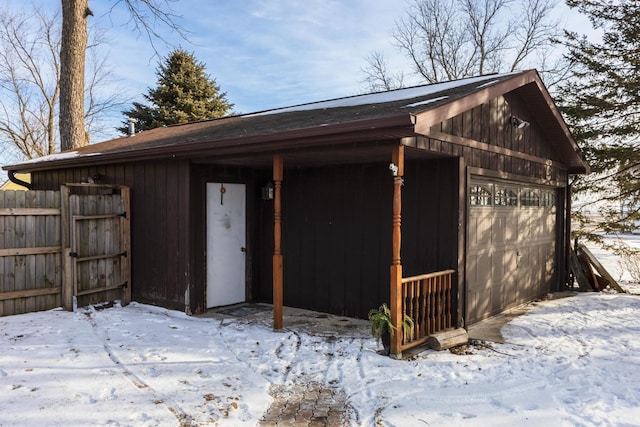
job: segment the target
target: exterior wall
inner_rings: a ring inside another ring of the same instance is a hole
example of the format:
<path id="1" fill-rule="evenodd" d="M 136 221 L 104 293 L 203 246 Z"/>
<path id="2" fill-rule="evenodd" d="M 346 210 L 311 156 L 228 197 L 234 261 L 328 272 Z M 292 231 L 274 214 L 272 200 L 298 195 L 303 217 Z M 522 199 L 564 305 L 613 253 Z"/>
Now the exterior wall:
<path id="1" fill-rule="evenodd" d="M 260 189 L 271 177 L 271 170 L 193 164 L 189 161 L 151 160 L 143 162 L 32 173 L 34 189 L 57 189 L 65 182 L 81 182 L 82 178 L 100 173 L 102 183 L 128 185 L 131 189 L 132 299 L 194 313 L 204 311 L 206 298 L 206 182 L 237 182 L 247 184 L 247 300 L 272 302 L 273 202 L 260 200 Z M 393 181 L 386 162 L 300 169 L 284 167 L 283 201 L 284 303 L 288 305 L 359 317 L 365 317 L 369 309 L 389 300 L 389 268 L 391 261 L 392 201 Z M 414 147 L 447 157 L 437 160 L 414 160 L 406 162 L 402 202 L 402 261 L 404 277 L 452 268 L 461 271 L 458 257 L 460 212 L 465 210 L 459 199 L 461 184 L 460 159 L 476 172 L 491 171 L 495 177 L 524 180 L 561 187 L 566 186 L 567 173 L 550 143 L 544 139 L 543 127 L 529 118 L 526 103 L 511 92 L 430 128 L 429 135 L 412 138 Z M 511 114 L 530 121 L 532 126 L 517 130 L 507 122 Z M 566 247 L 562 238 L 558 247 Z"/>
<path id="2" fill-rule="evenodd" d="M 189 187 L 190 165 L 187 161 L 149 161 L 145 162 L 117 165 L 109 165 L 56 171 L 36 172 L 32 174 L 34 189 L 44 189 L 59 190 L 61 184 L 68 182 L 79 183 L 84 177 L 101 174 L 100 183 L 128 185 L 131 189 L 131 204 L 132 298 L 136 301 L 155 304 L 174 309 L 185 310 L 185 294 L 191 283 L 191 267 L 189 234 L 190 220 L 189 214 L 190 198 Z"/>
<path id="3" fill-rule="evenodd" d="M 386 164 L 349 165 L 320 168 L 285 170 L 283 185 L 284 304 L 356 317 L 366 317 L 368 310 L 385 302 L 389 303 L 389 271 L 391 259 L 392 205 L 393 180 Z M 405 167 L 405 184 L 403 188 L 403 218 L 402 259 L 405 276 L 457 267 L 457 189 L 457 159 L 406 162 Z M 257 297 L 264 301 L 271 301 L 272 210 L 270 204 L 263 212 L 261 231 L 263 248 Z"/>

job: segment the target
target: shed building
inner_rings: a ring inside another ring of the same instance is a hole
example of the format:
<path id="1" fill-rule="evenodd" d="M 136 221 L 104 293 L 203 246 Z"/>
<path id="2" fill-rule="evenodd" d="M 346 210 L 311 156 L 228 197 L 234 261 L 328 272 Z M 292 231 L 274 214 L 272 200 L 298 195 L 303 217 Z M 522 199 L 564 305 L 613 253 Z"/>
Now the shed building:
<path id="1" fill-rule="evenodd" d="M 84 147 L 77 150 L 4 167 L 11 174 L 30 171 L 33 189 L 59 189 L 61 185 L 90 177 L 102 183 L 130 186 L 132 299 L 196 314 L 218 306 L 243 302 L 273 302 L 276 327 L 281 304 L 362 318 L 372 308 L 389 301 L 397 322 L 401 312 L 410 312 L 428 324 L 430 316 L 449 318 L 449 326 L 465 326 L 565 286 L 568 274 L 570 175 L 587 173 L 589 168 L 536 70 L 461 80 L 331 100 L 201 122 L 160 128 Z M 433 310 L 425 293 L 428 277 L 444 272 L 450 284 Z M 397 353 L 404 347 L 401 342 L 394 346 Z"/>

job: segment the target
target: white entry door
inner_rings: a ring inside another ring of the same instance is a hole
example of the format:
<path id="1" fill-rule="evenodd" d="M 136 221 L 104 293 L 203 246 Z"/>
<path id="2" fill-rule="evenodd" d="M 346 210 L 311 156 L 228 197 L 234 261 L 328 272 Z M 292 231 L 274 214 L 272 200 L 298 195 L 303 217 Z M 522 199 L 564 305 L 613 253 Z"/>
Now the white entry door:
<path id="1" fill-rule="evenodd" d="M 244 184 L 217 183 L 207 183 L 207 285 L 206 292 L 207 308 L 237 303 L 245 301 L 246 235 L 246 190 Z"/>

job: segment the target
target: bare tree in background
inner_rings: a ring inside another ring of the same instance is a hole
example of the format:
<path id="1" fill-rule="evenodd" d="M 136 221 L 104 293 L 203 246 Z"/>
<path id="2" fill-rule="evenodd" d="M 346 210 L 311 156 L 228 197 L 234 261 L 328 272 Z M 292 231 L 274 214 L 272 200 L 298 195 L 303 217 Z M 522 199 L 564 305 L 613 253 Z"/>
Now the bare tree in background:
<path id="1" fill-rule="evenodd" d="M 18 12 L 0 11 L 0 143 L 5 154 L 11 153 L 13 157 L 32 159 L 57 152 L 58 101 L 60 90 L 60 12 L 47 13 L 34 6 L 30 10 Z M 87 107 L 82 109 L 82 119 L 90 132 L 100 132 L 102 123 L 100 117 L 105 111 L 124 103 L 118 92 L 111 87 L 108 93 L 101 89 L 111 84 L 110 78 L 111 74 L 104 58 L 97 53 L 96 49 L 90 48 L 89 53 L 87 87 L 83 94 Z M 102 43 L 98 31 L 92 31 L 91 43 L 94 47 Z"/>
<path id="2" fill-rule="evenodd" d="M 45 16 L 41 10 L 36 10 L 30 17 L 25 14 L 13 15 L 6 11 L 0 12 L 0 136 L 5 152 L 14 149 L 27 158 L 34 158 L 55 152 L 56 144 L 56 108 L 59 91 L 57 82 L 59 77 L 58 51 L 59 47 L 58 27 L 55 18 Z"/>
<path id="3" fill-rule="evenodd" d="M 402 87 L 404 86 L 404 72 L 395 72 L 390 71 L 388 63 L 382 52 L 376 51 L 370 54 L 366 59 L 366 66 L 361 68 L 362 71 L 365 75 L 364 83 L 372 90 L 381 90 L 386 91 Z"/>
<path id="4" fill-rule="evenodd" d="M 84 99 L 80 94 L 84 93 L 85 69 L 85 54 L 87 46 L 87 26 L 89 17 L 93 16 L 93 12 L 89 7 L 88 0 L 62 0 L 62 41 L 60 53 L 61 76 L 60 83 L 60 141 L 61 151 L 81 147 L 89 143 L 84 121 Z M 158 24 L 164 25 L 178 33 L 184 37 L 185 30 L 175 23 L 177 16 L 172 11 L 169 4 L 178 0 L 116 0 L 110 9 L 121 5 L 128 10 L 130 18 L 128 23 L 132 25 L 136 31 L 147 35 L 152 45 L 154 40 L 162 39 L 156 29 Z"/>
<path id="5" fill-rule="evenodd" d="M 413 0 L 403 19 L 397 22 L 392 36 L 398 49 L 409 59 L 410 69 L 421 80 L 432 83 L 497 72 L 507 72 L 548 63 L 547 51 L 552 47 L 552 40 L 561 34 L 560 26 L 551 17 L 555 2 L 551 0 Z M 388 89 L 390 85 L 400 87 L 403 81 L 396 78 L 397 74 L 391 74 L 380 54 L 372 54 L 366 60 L 364 83 L 374 90 Z"/>

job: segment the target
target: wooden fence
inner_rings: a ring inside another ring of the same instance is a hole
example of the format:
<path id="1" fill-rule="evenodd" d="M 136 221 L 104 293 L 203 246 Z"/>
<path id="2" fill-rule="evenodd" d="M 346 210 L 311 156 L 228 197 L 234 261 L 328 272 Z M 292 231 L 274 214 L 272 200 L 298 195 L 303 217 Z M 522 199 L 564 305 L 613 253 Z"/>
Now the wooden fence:
<path id="1" fill-rule="evenodd" d="M 129 191 L 128 187 L 112 186 L 66 184 L 61 191 L 0 191 L 0 316 L 17 314 L 50 309 L 62 306 L 67 309 L 103 301 L 119 299 L 125 304 L 130 301 L 129 220 Z"/>
<path id="2" fill-rule="evenodd" d="M 451 316 L 452 310 L 452 286 L 455 270 L 446 270 L 440 272 L 430 273 L 402 279 L 402 306 L 403 312 L 414 320 L 414 330 L 412 336 L 403 340 L 401 347 L 402 351 L 424 343 L 431 334 L 452 328 L 452 320 Z"/>
<path id="3" fill-rule="evenodd" d="M 0 316 L 50 309 L 61 306 L 62 272 L 62 265 L 60 192 L 48 191 L 0 191 Z"/>

